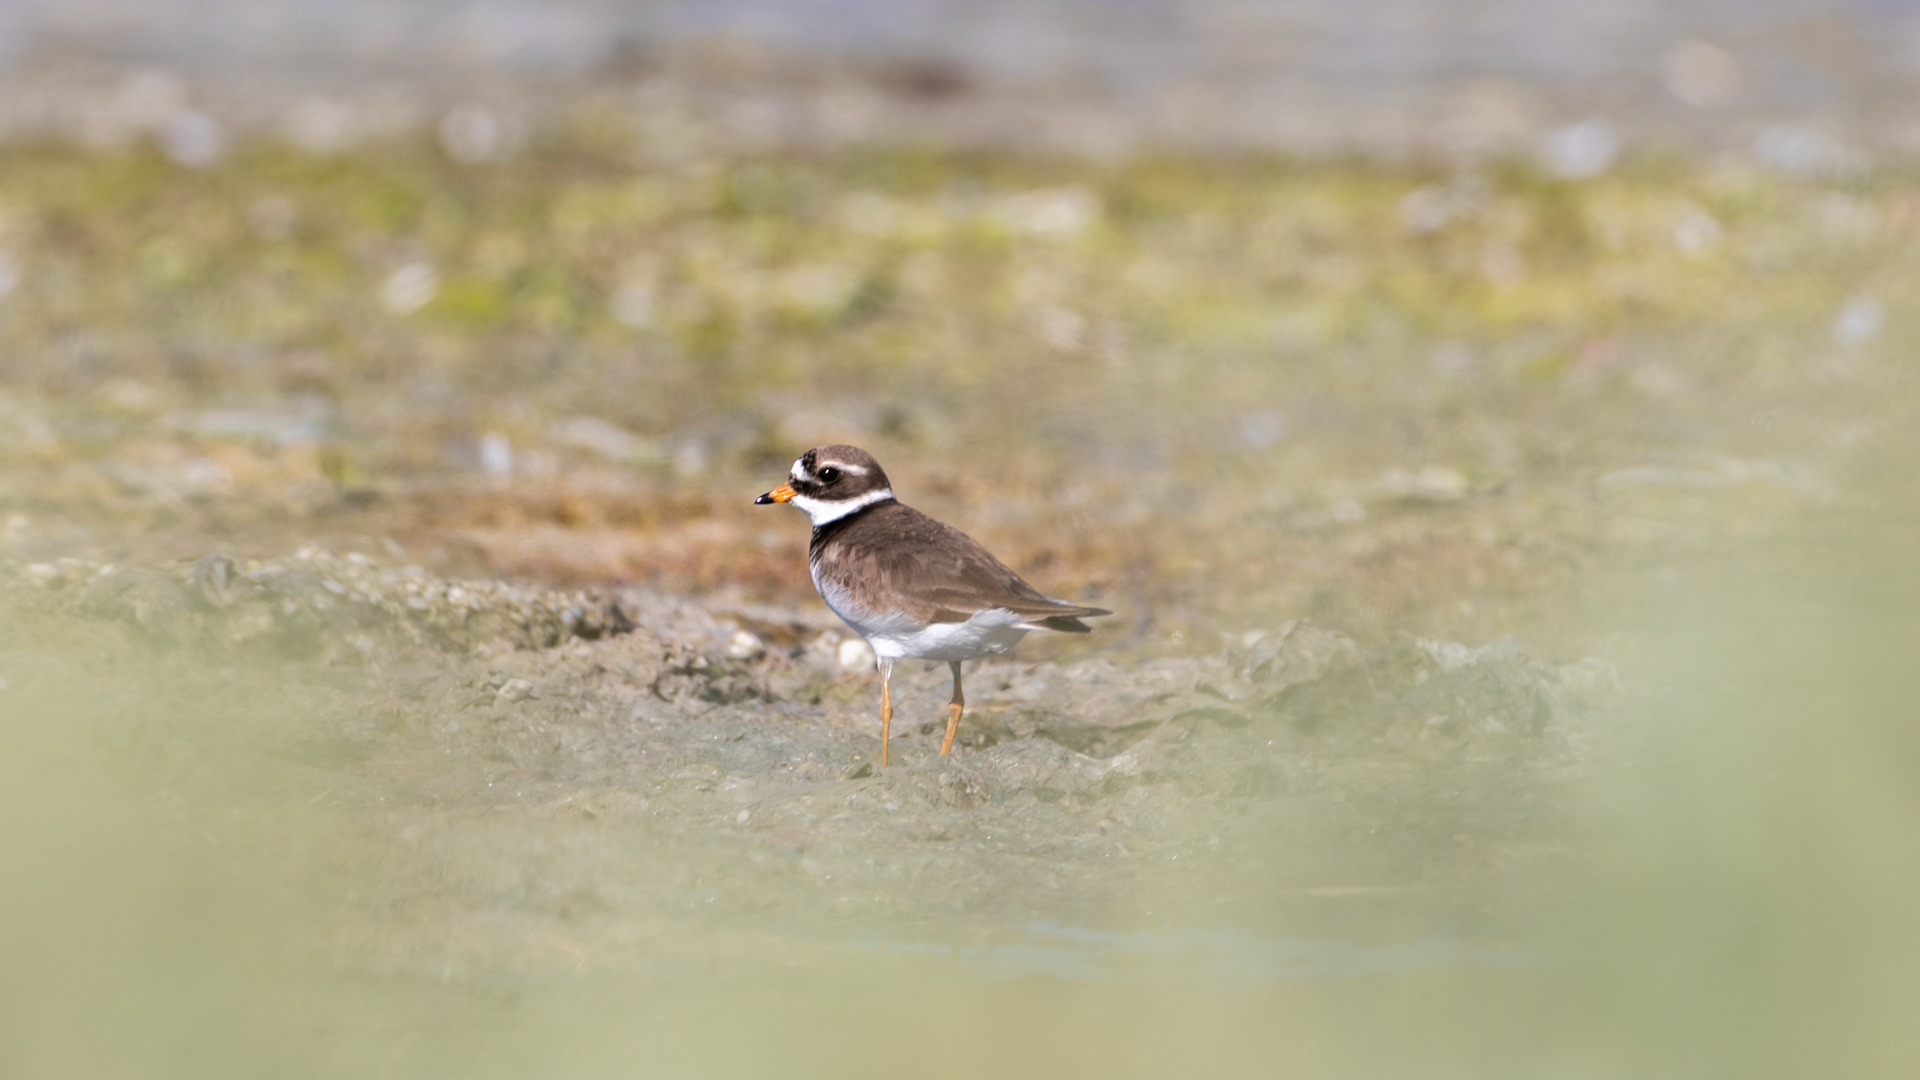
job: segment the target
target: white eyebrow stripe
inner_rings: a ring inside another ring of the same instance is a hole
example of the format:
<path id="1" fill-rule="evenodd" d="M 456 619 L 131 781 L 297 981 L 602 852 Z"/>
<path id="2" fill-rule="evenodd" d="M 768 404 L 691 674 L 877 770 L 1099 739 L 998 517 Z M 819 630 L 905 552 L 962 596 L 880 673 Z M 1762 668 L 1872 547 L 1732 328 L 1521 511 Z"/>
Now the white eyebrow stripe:
<path id="1" fill-rule="evenodd" d="M 866 467 L 852 464 L 836 464 L 835 466 L 844 472 L 856 475 L 865 475 L 869 472 Z"/>

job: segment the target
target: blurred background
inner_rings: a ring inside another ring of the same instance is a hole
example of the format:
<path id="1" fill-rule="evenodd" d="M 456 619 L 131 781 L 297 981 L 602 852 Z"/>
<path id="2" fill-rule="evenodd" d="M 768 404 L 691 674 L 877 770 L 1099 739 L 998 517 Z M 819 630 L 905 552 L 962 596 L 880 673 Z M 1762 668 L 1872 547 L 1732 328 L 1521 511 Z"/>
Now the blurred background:
<path id="1" fill-rule="evenodd" d="M 946 1071 L 1518 1076 L 1913 1075 L 1919 771 L 1913 738 L 1915 294 L 1920 281 L 1920 4 L 1902 0 L 1150 0 L 616 3 L 611 0 L 0 0 L 0 557 L 42 586 L 103 565 L 186 566 L 211 551 L 263 561 L 318 547 L 373 564 L 534 588 L 643 588 L 702 604 L 814 605 L 799 517 L 750 506 L 807 446 L 850 441 L 876 453 L 904 500 L 974 534 L 1046 591 L 1118 611 L 1090 640 L 1028 642 L 1023 657 L 1136 664 L 1215 656 L 1301 617 L 1376 644 L 1405 634 L 1477 645 L 1510 635 L 1534 655 L 1617 667 L 1622 697 L 1554 753 L 1474 781 L 1499 806 L 1462 817 L 1453 785 L 1372 789 L 1472 852 L 1473 900 L 1419 891 L 1251 926 L 1195 899 L 1237 873 L 1128 879 L 1182 920 L 1101 922 L 1125 957 L 1150 927 L 1182 967 L 1079 975 L 1022 952 L 958 972 L 765 931 L 752 903 L 709 923 L 637 902 L 660 949 L 580 971 L 515 954 L 490 966 L 440 962 L 498 911 L 446 915 L 450 872 L 392 839 L 381 795 L 336 813 L 338 784 L 287 780 L 226 740 L 229 723 L 331 724 L 337 683 L 393 698 L 380 671 L 324 674 L 288 705 L 277 666 L 143 650 L 63 620 L 9 619 L 0 708 L 13 696 L 3 848 L 33 887 L 1 894 L 1 1053 L 25 1075 L 433 1075 L 683 1073 Z M 675 834 L 609 876 L 734 860 L 699 834 Z M 471 792 L 400 786 L 426 820 L 493 821 Z M 1232 966 L 1278 941 L 1334 944 L 1301 974 Z M 894 882 L 922 941 L 942 941 L 941 899 Z M 1294 853 L 1258 839 L 1242 855 L 1272 869 Z M 991 939 L 992 906 L 963 921 Z"/>
<path id="2" fill-rule="evenodd" d="M 251 555 L 318 538 L 392 537 L 437 567 L 565 583 L 644 580 L 682 589 L 804 595 L 798 532 L 740 503 L 807 445 L 868 444 L 929 512 L 956 517 L 1066 592 L 1128 597 L 1138 634 L 1214 637 L 1304 612 L 1371 634 L 1402 628 L 1488 637 L 1521 629 L 1545 579 L 1582 571 L 1608 532 L 1658 543 L 1638 504 L 1684 488 L 1766 500 L 1810 494 L 1875 432 L 1848 395 L 1891 374 L 1920 203 L 1903 180 L 1919 134 L 1920 17 L 1900 3 L 1409 3 L 1159 4 L 11 3 L 0 28 L 0 338 L 7 350 L 5 543 L 20 557 L 196 554 L 210 534 Z"/>

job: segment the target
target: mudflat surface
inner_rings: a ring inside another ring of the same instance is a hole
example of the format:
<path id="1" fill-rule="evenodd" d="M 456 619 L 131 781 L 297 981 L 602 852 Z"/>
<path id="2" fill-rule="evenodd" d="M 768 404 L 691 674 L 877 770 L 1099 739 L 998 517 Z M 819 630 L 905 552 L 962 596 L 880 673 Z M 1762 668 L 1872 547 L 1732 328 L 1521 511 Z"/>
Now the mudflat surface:
<path id="1" fill-rule="evenodd" d="M 482 162 L 458 138 L 317 151 L 263 140 L 190 164 L 152 130 L 117 148 L 15 147 L 0 154 L 0 854 L 0 1074 L 29 1076 L 866 1075 L 1274 1074 L 1276 1061 L 1313 1075 L 1908 1075 L 1919 954 L 1912 908 L 1913 388 L 1914 182 L 1894 167 L 1636 160 L 1575 180 L 1518 159 L 1454 167 L 1210 159 L 1088 160 L 908 149 L 740 154 L 652 129 L 592 125 Z M 1030 636 L 1013 656 L 969 668 L 969 717 L 951 759 L 933 753 L 948 691 L 943 665 L 903 668 L 894 766 L 877 769 L 875 676 L 809 588 L 800 516 L 750 504 L 804 447 L 839 440 L 874 451 L 905 501 L 967 531 L 1049 593 L 1116 610 L 1089 635 Z"/>
<path id="2" fill-rule="evenodd" d="M 166 680 L 163 715 L 121 717 L 103 737 L 137 749 L 127 767 L 156 769 L 150 791 L 178 789 L 201 814 L 265 802 L 325 810 L 353 840 L 334 948 L 377 971 L 471 972 L 545 961 L 613 970 L 750 932 L 805 947 L 856 942 L 993 948 L 1042 923 L 1108 932 L 1219 926 L 1255 934 L 1332 902 L 1416 900 L 1428 919 L 1464 918 L 1563 862 L 1577 833 L 1555 806 L 1558 791 L 1584 767 L 1595 714 L 1615 698 L 1618 676 L 1605 661 L 1545 666 L 1506 641 L 1480 649 L 1407 637 L 1370 649 L 1305 620 L 1281 626 L 1217 655 L 1119 663 L 1106 658 L 969 664 L 970 705 L 953 756 L 937 756 L 948 682 L 944 665 L 911 665 L 899 679 L 893 765 L 878 768 L 877 680 L 862 656 L 814 610 L 712 603 L 642 591 L 566 593 L 433 578 L 418 569 L 308 550 L 286 559 L 133 569 L 74 563 L 12 566 L 8 599 L 25 622 L 77 620 L 113 657 L 52 654 L 95 680 Z M 37 675 L 32 641 L 14 640 L 8 678 L 56 699 L 76 686 Z M 231 766 L 249 774 L 243 793 L 221 790 Z M 173 703 L 197 698 L 219 703 L 204 716 Z M 244 709 L 272 685 L 271 710 Z M 237 707 L 232 730 L 213 717 Z"/>
<path id="3" fill-rule="evenodd" d="M 6 992 L 24 1074 L 126 1068 L 125 1046 L 165 1074 L 300 1075 L 623 1075 L 637 1066 L 732 1074 L 885 1075 L 924 1057 L 932 1075 L 1156 1072 L 1194 1062 L 1255 1076 L 1278 1058 L 1353 1077 L 1409 1068 L 1451 1077 L 1585 1060 L 1629 1074 L 1686 1054 L 1755 1060 L 1728 1047 L 1756 1014 L 1784 1021 L 1754 1054 L 1832 1054 L 1783 1020 L 1833 1006 L 1826 986 L 1863 977 L 1854 958 L 1909 949 L 1899 863 L 1880 846 L 1903 823 L 1901 684 L 1885 682 L 1912 637 L 1905 577 L 1868 600 L 1852 566 L 1888 567 L 1889 549 L 1820 531 L 1768 576 L 1732 569 L 1638 660 L 1658 688 L 1633 687 L 1603 658 L 1544 663 L 1507 639 L 1475 647 L 1403 634 L 1368 645 L 1306 619 L 1287 622 L 1200 655 L 1003 660 L 970 666 L 969 714 L 952 757 L 936 755 L 947 689 L 943 664 L 902 672 L 893 766 L 876 768 L 876 681 L 816 610 L 622 589 L 563 591 L 433 575 L 411 563 L 307 549 L 286 557 L 149 564 L 7 563 L 0 575 L 4 852 L 18 873 L 0 905 L 9 932 Z M 1865 1065 L 1903 1045 L 1892 1012 L 1836 1016 Z M 1800 578 L 1810 585 L 1785 603 L 1758 583 Z M 1844 624 L 1821 614 L 1854 589 Z M 1808 963 L 1809 982 L 1773 973 Z"/>

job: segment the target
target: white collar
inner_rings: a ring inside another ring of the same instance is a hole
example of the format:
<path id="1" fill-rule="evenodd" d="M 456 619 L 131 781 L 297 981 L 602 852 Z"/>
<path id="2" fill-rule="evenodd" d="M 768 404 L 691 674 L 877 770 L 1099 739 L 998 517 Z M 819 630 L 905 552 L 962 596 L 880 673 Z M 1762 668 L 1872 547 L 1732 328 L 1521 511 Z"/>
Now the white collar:
<path id="1" fill-rule="evenodd" d="M 790 501 L 808 515 L 812 524 L 816 528 L 840 519 L 876 503 L 893 499 L 894 495 L 890 488 L 881 488 L 851 499 L 840 501 L 828 501 L 796 494 Z"/>

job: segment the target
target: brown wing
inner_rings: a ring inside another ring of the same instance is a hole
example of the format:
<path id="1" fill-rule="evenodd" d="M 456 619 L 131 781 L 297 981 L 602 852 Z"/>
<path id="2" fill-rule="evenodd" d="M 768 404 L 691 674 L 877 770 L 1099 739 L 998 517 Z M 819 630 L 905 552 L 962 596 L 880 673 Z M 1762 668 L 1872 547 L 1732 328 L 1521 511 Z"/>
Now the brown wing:
<path id="1" fill-rule="evenodd" d="M 970 537 L 909 507 L 891 501 L 848 518 L 839 534 L 847 542 L 834 547 L 844 554 L 830 563 L 822 557 L 817 564 L 822 576 L 857 593 L 886 597 L 886 604 L 925 624 L 963 622 L 982 609 L 1003 608 L 1060 630 L 1085 632 L 1077 618 L 1111 614 L 1103 609 L 1076 606 L 1045 597 Z M 816 536 L 815 551 L 822 552 L 821 536 Z M 826 534 L 837 522 L 819 531 Z"/>

